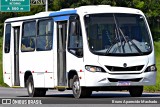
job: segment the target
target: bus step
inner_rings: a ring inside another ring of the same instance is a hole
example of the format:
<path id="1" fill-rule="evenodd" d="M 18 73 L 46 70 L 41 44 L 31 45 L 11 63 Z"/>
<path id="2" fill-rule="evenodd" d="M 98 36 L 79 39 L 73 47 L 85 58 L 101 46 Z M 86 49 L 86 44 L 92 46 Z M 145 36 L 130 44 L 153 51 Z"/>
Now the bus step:
<path id="1" fill-rule="evenodd" d="M 12 88 L 23 88 L 20 86 L 12 86 Z"/>
<path id="2" fill-rule="evenodd" d="M 69 87 L 65 86 L 58 86 L 54 87 L 59 90 L 57 91 L 64 91 Z"/>

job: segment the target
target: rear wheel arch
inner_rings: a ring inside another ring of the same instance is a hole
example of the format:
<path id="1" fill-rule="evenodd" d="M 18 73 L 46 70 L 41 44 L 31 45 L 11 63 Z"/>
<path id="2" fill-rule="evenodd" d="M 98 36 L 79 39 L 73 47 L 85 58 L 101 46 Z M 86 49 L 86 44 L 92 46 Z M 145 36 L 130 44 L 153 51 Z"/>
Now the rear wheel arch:
<path id="1" fill-rule="evenodd" d="M 90 97 L 92 93 L 92 90 L 89 88 L 80 86 L 80 83 L 79 78 L 76 74 L 73 78 L 72 87 L 73 96 L 76 98 L 86 97 Z"/>
<path id="2" fill-rule="evenodd" d="M 72 86 L 73 78 L 76 74 L 78 77 L 78 74 L 76 70 L 70 70 L 68 74 L 68 85 L 71 89 Z"/>
<path id="3" fill-rule="evenodd" d="M 26 88 L 27 79 L 28 81 L 29 76 L 32 76 L 33 77 L 32 73 L 30 72 L 32 71 L 26 71 L 24 75 L 24 83 Z"/>
<path id="4" fill-rule="evenodd" d="M 45 88 L 35 88 L 34 86 L 34 82 L 33 77 L 34 76 L 30 75 L 27 80 L 26 85 L 29 97 L 44 97 L 46 93 L 46 91 L 49 89 Z"/>

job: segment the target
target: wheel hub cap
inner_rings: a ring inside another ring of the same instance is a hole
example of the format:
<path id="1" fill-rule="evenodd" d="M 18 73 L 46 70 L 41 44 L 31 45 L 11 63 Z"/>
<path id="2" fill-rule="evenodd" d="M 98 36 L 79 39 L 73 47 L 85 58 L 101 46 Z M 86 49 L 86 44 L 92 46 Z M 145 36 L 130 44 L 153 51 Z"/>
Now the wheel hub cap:
<path id="1" fill-rule="evenodd" d="M 29 83 L 29 93 L 32 93 L 32 90 L 33 88 L 31 83 Z"/>
<path id="2" fill-rule="evenodd" d="M 73 88 L 75 93 L 76 93 L 80 90 L 80 86 L 79 81 L 75 81 L 73 84 Z"/>

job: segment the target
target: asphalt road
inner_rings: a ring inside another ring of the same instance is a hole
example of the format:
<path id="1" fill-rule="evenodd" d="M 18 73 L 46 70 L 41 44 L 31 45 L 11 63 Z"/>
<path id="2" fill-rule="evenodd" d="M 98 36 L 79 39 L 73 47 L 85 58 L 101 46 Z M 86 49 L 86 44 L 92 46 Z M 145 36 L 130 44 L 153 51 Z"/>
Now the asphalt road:
<path id="1" fill-rule="evenodd" d="M 83 106 L 85 105 L 88 107 L 97 107 L 98 104 L 98 107 L 104 106 L 106 107 L 105 105 L 112 107 L 114 105 L 121 107 L 121 105 L 123 105 L 122 107 L 126 107 L 126 105 L 129 105 L 129 107 L 133 107 L 136 103 L 136 107 L 139 105 L 141 105 L 138 107 L 145 107 L 143 106 L 153 107 L 160 106 L 160 93 L 143 93 L 142 97 L 134 97 L 136 98 L 130 97 L 129 92 L 121 92 L 117 91 L 115 92 L 111 91 L 107 91 L 93 92 L 92 96 L 89 98 L 87 98 L 75 99 L 72 94 L 72 91 L 68 90 L 66 91 L 60 92 L 56 90 L 48 90 L 45 97 L 38 98 L 32 98 L 28 97 L 28 94 L 26 89 L 24 88 L 6 88 L 0 87 L 0 98 L 3 99 L 12 99 L 13 102 L 11 103 L 18 103 L 15 101 L 21 100 L 25 101 L 25 100 L 29 101 L 27 100 L 41 101 L 37 104 L 41 103 L 44 104 L 53 104 L 58 106 L 62 105 L 65 107 L 82 107 L 78 105 L 84 104 L 83 105 Z M 4 107 L 6 105 L 0 105 L 0 107 Z M 39 107 L 41 106 L 36 106 Z"/>

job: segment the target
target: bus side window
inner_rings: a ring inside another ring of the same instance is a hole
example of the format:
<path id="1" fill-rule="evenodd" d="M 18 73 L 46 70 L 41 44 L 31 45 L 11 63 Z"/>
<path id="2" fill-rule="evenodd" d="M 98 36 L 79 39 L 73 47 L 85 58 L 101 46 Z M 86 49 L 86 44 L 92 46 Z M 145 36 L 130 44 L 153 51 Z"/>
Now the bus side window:
<path id="1" fill-rule="evenodd" d="M 5 53 L 9 53 L 10 51 L 10 45 L 11 31 L 11 25 L 9 24 L 7 24 L 5 30 L 5 46 L 4 51 Z"/>
<path id="2" fill-rule="evenodd" d="M 34 51 L 35 49 L 35 44 L 36 30 L 36 21 L 28 21 L 30 22 L 25 22 L 24 21 L 23 26 L 22 30 L 23 28 L 22 32 L 23 31 L 22 35 L 21 44 L 21 51 L 23 52 Z"/>
<path id="3" fill-rule="evenodd" d="M 83 46 L 82 37 L 80 24 L 78 20 L 75 20 L 71 21 L 73 20 L 70 21 L 69 34 L 68 47 L 68 51 L 78 57 L 82 57 L 83 55 Z"/>
<path id="4" fill-rule="evenodd" d="M 38 25 L 38 34 L 36 39 L 37 41 L 37 45 L 36 50 L 39 51 L 44 51 L 51 50 L 52 49 L 53 39 L 53 25 L 52 21 L 53 23 L 52 19 L 42 19 L 44 20 L 39 20 Z"/>

